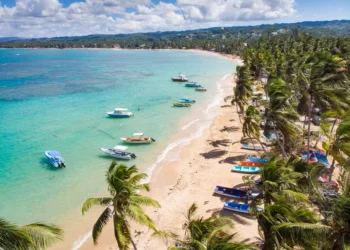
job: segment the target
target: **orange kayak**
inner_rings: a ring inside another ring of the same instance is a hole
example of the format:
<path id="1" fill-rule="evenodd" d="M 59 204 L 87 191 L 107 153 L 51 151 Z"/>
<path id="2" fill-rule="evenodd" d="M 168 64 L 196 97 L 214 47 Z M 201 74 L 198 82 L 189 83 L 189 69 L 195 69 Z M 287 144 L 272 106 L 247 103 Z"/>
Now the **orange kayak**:
<path id="1" fill-rule="evenodd" d="M 241 161 L 239 165 L 242 166 L 261 166 L 261 163 L 257 162 Z"/>

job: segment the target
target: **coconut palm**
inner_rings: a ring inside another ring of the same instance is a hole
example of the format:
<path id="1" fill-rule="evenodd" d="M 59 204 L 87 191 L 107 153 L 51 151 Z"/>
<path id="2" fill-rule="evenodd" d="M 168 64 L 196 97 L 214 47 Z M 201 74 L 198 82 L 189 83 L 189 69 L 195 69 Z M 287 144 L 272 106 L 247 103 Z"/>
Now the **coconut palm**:
<path id="1" fill-rule="evenodd" d="M 148 197 L 138 194 L 139 190 L 150 191 L 149 183 L 140 184 L 140 181 L 147 178 L 147 174 L 139 173 L 135 165 L 128 167 L 123 164 L 117 164 L 116 162 L 112 162 L 106 174 L 107 187 L 110 194 L 108 197 L 96 198 L 90 198 L 86 200 L 82 207 L 82 213 L 84 214 L 94 205 L 99 205 L 105 207 L 104 210 L 93 227 L 92 235 L 95 246 L 98 242 L 98 239 L 104 227 L 110 219 L 113 219 L 114 229 L 114 233 L 119 249 L 124 250 L 128 250 L 131 243 L 136 250 L 137 248 L 131 236 L 130 221 L 134 221 L 139 224 L 147 227 L 152 230 L 156 231 L 155 225 L 150 217 L 144 213 L 142 206 L 150 206 L 158 208 L 160 207 L 158 202 Z"/>
<path id="2" fill-rule="evenodd" d="M 317 224 L 318 220 L 317 215 L 306 207 L 304 203 L 291 203 L 283 199 L 280 199 L 273 204 L 265 206 L 264 211 L 258 213 L 257 217 L 258 221 L 260 234 L 264 241 L 262 249 L 264 250 L 279 249 L 293 249 L 297 246 L 297 249 L 319 249 L 321 243 L 325 237 L 330 227 L 321 224 Z"/>
<path id="3" fill-rule="evenodd" d="M 250 72 L 248 67 L 246 66 L 237 66 L 236 70 L 238 79 L 236 83 L 236 87 L 234 89 L 234 99 L 241 112 L 244 112 L 244 107 L 249 104 L 248 103 L 249 98 L 251 98 L 253 90 L 252 89 L 252 84 Z"/>
<path id="4" fill-rule="evenodd" d="M 260 130 L 260 126 L 261 118 L 260 111 L 254 106 L 249 106 L 245 112 L 244 120 L 242 128 L 243 136 L 256 139 L 261 145 L 265 152 L 265 148 L 262 144 L 260 140 L 261 133 Z"/>
<path id="5" fill-rule="evenodd" d="M 186 214 L 186 221 L 183 226 L 185 230 L 185 240 L 177 240 L 178 246 L 173 246 L 168 248 L 168 250 L 184 250 L 182 249 L 191 250 L 250 250 L 257 249 L 256 247 L 250 244 L 233 242 L 233 240 L 236 234 L 230 234 L 226 231 L 233 228 L 233 222 L 230 218 L 213 216 L 206 219 L 202 217 L 195 217 L 198 208 L 196 204 L 192 204 L 188 210 Z"/>
<path id="6" fill-rule="evenodd" d="M 291 91 L 283 80 L 279 78 L 271 78 L 266 87 L 266 91 L 269 98 L 266 108 L 268 109 L 265 125 L 264 133 L 267 137 L 272 129 L 275 133 L 277 138 L 277 142 L 281 149 L 283 157 L 287 157 L 286 147 L 291 147 L 292 142 L 299 134 L 299 129 L 295 123 L 298 119 L 298 116 L 294 108 L 290 102 L 291 102 L 292 91 Z"/>
<path id="7" fill-rule="evenodd" d="M 37 250 L 46 249 L 56 242 L 63 239 L 63 230 L 58 226 L 53 224 L 35 223 L 23 226 L 18 226 L 0 217 L 0 249 L 9 250 Z"/>
<path id="8" fill-rule="evenodd" d="M 316 106 L 322 110 L 337 109 L 344 109 L 348 107 L 350 103 L 350 94 L 349 90 L 350 82 L 346 75 L 346 62 L 337 56 L 334 56 L 327 52 L 315 52 L 306 59 L 304 70 L 300 74 L 302 77 L 305 90 L 303 93 L 309 95 L 308 116 L 309 117 L 308 122 L 307 143 L 308 160 L 309 162 L 310 139 L 311 115 L 311 109 Z"/>

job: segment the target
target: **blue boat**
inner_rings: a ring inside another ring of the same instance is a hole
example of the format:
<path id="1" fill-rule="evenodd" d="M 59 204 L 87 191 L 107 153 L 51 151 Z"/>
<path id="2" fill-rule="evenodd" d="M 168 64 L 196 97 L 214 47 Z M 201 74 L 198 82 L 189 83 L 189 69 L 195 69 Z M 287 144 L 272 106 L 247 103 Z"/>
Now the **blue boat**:
<path id="1" fill-rule="evenodd" d="M 246 159 L 250 162 L 266 163 L 268 163 L 269 159 L 265 158 L 255 157 L 249 157 Z"/>
<path id="2" fill-rule="evenodd" d="M 198 88 L 203 87 L 201 85 L 194 82 L 190 82 L 192 83 L 187 83 L 186 82 L 185 87 L 193 87 Z"/>
<path id="3" fill-rule="evenodd" d="M 238 189 L 225 187 L 221 186 L 216 186 L 214 193 L 219 195 L 226 196 L 232 198 L 247 198 L 248 196 L 248 192 Z"/>
<path id="4" fill-rule="evenodd" d="M 260 167 L 248 166 L 243 166 L 235 165 L 237 166 L 233 166 L 231 171 L 234 172 L 244 173 L 255 174 L 259 173 L 261 170 L 261 168 Z"/>
<path id="5" fill-rule="evenodd" d="M 249 214 L 249 210 L 250 206 L 249 204 L 243 204 L 232 202 L 226 202 L 224 205 L 224 209 L 236 212 L 244 213 Z M 263 209 L 263 208 L 258 207 L 257 209 L 259 212 L 264 210 Z"/>
<path id="6" fill-rule="evenodd" d="M 182 103 L 195 103 L 196 101 L 188 97 L 183 97 L 179 99 L 179 102 Z"/>
<path id="7" fill-rule="evenodd" d="M 52 165 L 56 168 L 62 167 L 66 167 L 64 163 L 65 163 L 65 161 L 61 156 L 61 154 L 57 151 L 51 150 L 47 150 L 46 152 L 45 150 L 45 155 L 49 161 L 51 165 Z"/>

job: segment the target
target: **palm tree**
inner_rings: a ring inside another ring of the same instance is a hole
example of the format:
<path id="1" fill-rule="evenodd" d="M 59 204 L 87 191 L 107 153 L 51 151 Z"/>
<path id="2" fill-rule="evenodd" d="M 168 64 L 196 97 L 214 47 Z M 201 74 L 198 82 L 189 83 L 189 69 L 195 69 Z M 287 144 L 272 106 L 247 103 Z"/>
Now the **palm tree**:
<path id="1" fill-rule="evenodd" d="M 236 70 L 238 79 L 236 83 L 236 87 L 234 89 L 234 99 L 241 112 L 244 112 L 244 107 L 249 104 L 248 103 L 249 98 L 251 98 L 253 90 L 252 89 L 252 84 L 250 72 L 249 68 L 246 66 L 237 66 Z"/>
<path id="2" fill-rule="evenodd" d="M 306 59 L 304 70 L 299 74 L 301 75 L 305 85 L 305 90 L 303 94 L 309 94 L 308 116 L 307 149 L 308 154 L 307 158 L 309 163 L 310 138 L 311 116 L 311 111 L 313 107 L 317 107 L 322 110 L 337 109 L 341 108 L 344 109 L 348 107 L 350 103 L 350 94 L 349 89 L 350 83 L 345 73 L 346 71 L 346 65 L 345 61 L 338 57 L 326 52 L 315 52 Z"/>
<path id="3" fill-rule="evenodd" d="M 35 223 L 23 226 L 18 226 L 0 217 L 0 249 L 9 250 L 35 250 L 46 249 L 56 242 L 63 239 L 63 230 L 59 227 L 53 224 Z"/>
<path id="4" fill-rule="evenodd" d="M 104 227 L 111 218 L 113 219 L 115 237 L 120 250 L 128 250 L 131 243 L 135 250 L 137 249 L 136 245 L 131 237 L 130 220 L 156 231 L 155 225 L 150 217 L 144 213 L 142 206 L 150 206 L 159 208 L 160 204 L 156 201 L 146 196 L 143 196 L 137 193 L 142 190 L 149 192 L 150 188 L 148 183 L 140 184 L 140 181 L 147 178 L 147 174 L 139 173 L 135 165 L 128 167 L 123 164 L 117 164 L 116 162 L 112 162 L 106 174 L 106 180 L 110 197 L 94 198 L 90 198 L 86 200 L 82 207 L 83 216 L 93 205 L 99 205 L 106 207 L 95 224 L 92 231 L 92 235 L 95 245 L 97 245 L 99 237 Z"/>
<path id="5" fill-rule="evenodd" d="M 192 204 L 186 214 L 186 221 L 183 226 L 185 230 L 185 239 L 182 241 L 177 239 L 178 246 L 172 246 L 167 249 L 170 250 L 237 250 L 250 250 L 257 249 L 256 247 L 250 244 L 243 243 L 231 242 L 236 234 L 230 234 L 225 231 L 233 228 L 233 222 L 231 219 L 223 217 L 220 218 L 215 216 L 210 217 L 206 219 L 202 217 L 195 217 L 196 212 L 198 208 L 196 204 Z"/>
<path id="6" fill-rule="evenodd" d="M 265 148 L 260 140 L 261 133 L 260 130 L 260 126 L 261 118 L 260 111 L 254 106 L 249 106 L 246 111 L 245 113 L 244 120 L 242 128 L 243 136 L 256 139 L 261 145 L 265 152 Z"/>

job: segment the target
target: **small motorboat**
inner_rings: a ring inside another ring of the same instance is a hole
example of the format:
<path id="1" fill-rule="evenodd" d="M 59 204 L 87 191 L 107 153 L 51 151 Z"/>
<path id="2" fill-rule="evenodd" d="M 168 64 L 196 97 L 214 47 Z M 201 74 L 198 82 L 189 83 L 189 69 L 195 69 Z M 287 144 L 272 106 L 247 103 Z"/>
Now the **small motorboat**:
<path id="1" fill-rule="evenodd" d="M 111 157 L 128 160 L 135 159 L 136 157 L 136 155 L 132 153 L 124 151 L 128 148 L 127 147 L 118 145 L 113 148 L 105 149 L 107 148 L 101 148 L 101 152 L 102 151 L 107 154 L 111 156 Z"/>
<path id="2" fill-rule="evenodd" d="M 185 87 L 191 87 L 199 88 L 203 87 L 195 82 L 190 82 L 192 83 L 187 83 L 186 82 Z"/>
<path id="3" fill-rule="evenodd" d="M 149 144 L 156 141 L 151 137 L 143 137 L 144 133 L 135 133 L 134 132 L 133 137 L 120 138 L 124 143 L 133 144 Z"/>
<path id="4" fill-rule="evenodd" d="M 232 202 L 226 202 L 224 206 L 224 209 L 236 212 L 244 213 L 249 214 L 250 205 L 248 204 L 243 204 Z M 263 211 L 263 208 L 258 207 L 257 210 L 258 212 Z"/>
<path id="5" fill-rule="evenodd" d="M 115 108 L 114 111 L 107 112 L 107 113 L 109 117 L 118 118 L 127 118 L 134 115 L 133 114 L 132 112 L 127 112 L 126 113 L 127 109 L 121 108 Z"/>
<path id="6" fill-rule="evenodd" d="M 189 107 L 192 106 L 188 103 L 174 102 L 173 101 L 173 106 L 178 107 Z"/>
<path id="7" fill-rule="evenodd" d="M 186 75 L 180 74 L 179 75 L 179 76 L 174 78 L 170 78 L 173 80 L 171 81 L 178 82 L 186 82 L 189 80 L 184 76 Z"/>
<path id="8" fill-rule="evenodd" d="M 231 170 L 233 172 L 245 173 L 252 174 L 256 174 L 260 172 L 261 170 L 261 168 L 259 167 L 243 166 L 236 165 L 238 166 L 233 166 Z"/>
<path id="9" fill-rule="evenodd" d="M 248 192 L 238 189 L 225 187 L 223 186 L 216 186 L 214 193 L 219 195 L 226 196 L 232 198 L 247 198 L 248 196 Z"/>
<path id="10" fill-rule="evenodd" d="M 51 150 L 47 150 L 46 152 L 45 150 L 45 155 L 49 161 L 51 165 L 52 165 L 57 168 L 62 167 L 66 168 L 65 164 L 65 160 L 61 157 L 61 154 L 57 151 Z"/>
<path id="11" fill-rule="evenodd" d="M 198 87 L 200 88 L 196 88 L 195 90 L 200 92 L 204 92 L 208 90 L 203 87 Z"/>
<path id="12" fill-rule="evenodd" d="M 239 164 L 239 166 L 255 166 L 260 167 L 258 166 L 263 166 L 263 163 L 257 162 L 245 161 L 241 161 Z"/>
<path id="13" fill-rule="evenodd" d="M 252 157 L 248 157 L 247 161 L 251 162 L 264 163 L 268 163 L 269 161 L 269 159 L 268 158 Z"/>
<path id="14" fill-rule="evenodd" d="M 195 103 L 195 100 L 192 99 L 188 97 L 184 97 L 180 98 L 178 102 L 183 103 Z"/>

